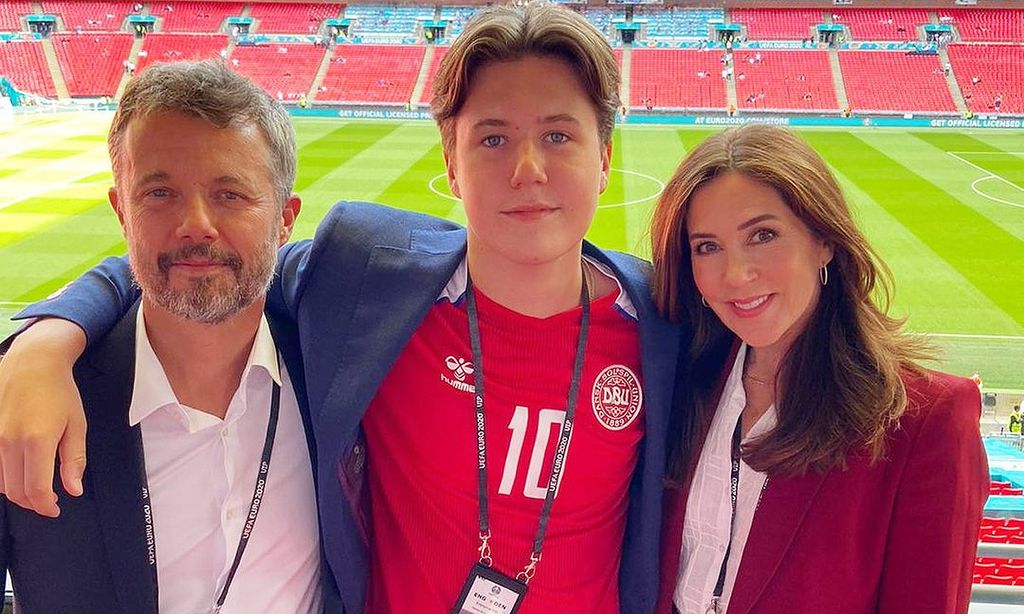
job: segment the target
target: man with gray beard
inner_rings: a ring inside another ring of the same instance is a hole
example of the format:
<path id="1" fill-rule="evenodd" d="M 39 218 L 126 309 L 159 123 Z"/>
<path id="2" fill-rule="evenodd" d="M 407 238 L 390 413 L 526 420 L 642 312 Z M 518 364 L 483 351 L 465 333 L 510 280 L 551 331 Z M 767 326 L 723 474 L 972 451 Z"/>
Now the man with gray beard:
<path id="1" fill-rule="evenodd" d="M 0 500 L 0 567 L 9 567 L 19 608 L 26 612 L 224 613 L 319 612 L 332 595 L 321 593 L 321 554 L 306 419 L 289 374 L 301 372 L 297 349 L 277 344 L 264 312 L 265 294 L 273 275 L 277 248 L 288 240 L 301 203 L 294 193 L 296 140 L 286 111 L 263 91 L 217 62 L 155 65 L 128 84 L 107 139 L 116 183 L 108 197 L 122 228 L 142 298 L 106 337 L 95 342 L 73 368 L 89 427 L 86 448 L 89 464 L 82 480 L 63 491 L 60 479 L 53 485 L 64 497 L 60 517 L 49 519 Z"/>

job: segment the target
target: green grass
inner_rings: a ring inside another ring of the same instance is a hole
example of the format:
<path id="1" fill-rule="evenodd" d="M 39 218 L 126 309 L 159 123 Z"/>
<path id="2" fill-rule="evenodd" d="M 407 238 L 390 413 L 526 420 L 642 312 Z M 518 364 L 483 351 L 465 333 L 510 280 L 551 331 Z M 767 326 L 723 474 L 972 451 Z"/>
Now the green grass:
<path id="1" fill-rule="evenodd" d="M 1024 389 L 1024 147 L 1020 132 L 980 131 L 814 130 L 803 133 L 832 167 L 854 207 L 859 222 L 897 279 L 892 312 L 906 317 L 909 330 L 933 334 L 943 369 L 966 375 L 979 371 L 991 387 Z M 11 133 L 0 135 L 0 181 L 0 318 L 7 319 L 20 305 L 43 298 L 105 256 L 125 250 L 116 220 L 105 199 L 111 181 L 103 137 L 110 115 L 92 114 L 22 121 Z M 297 187 L 304 202 L 295 237 L 308 237 L 333 203 L 340 199 L 378 201 L 465 222 L 461 207 L 448 193 L 436 127 L 426 122 L 362 122 L 310 119 L 295 121 L 301 154 Z M 655 195 L 685 153 L 712 132 L 708 129 L 631 126 L 617 131 L 609 186 L 588 237 L 601 246 L 648 255 L 647 230 Z M 2 321 L 0 335 L 14 328 L 13 323 Z"/>

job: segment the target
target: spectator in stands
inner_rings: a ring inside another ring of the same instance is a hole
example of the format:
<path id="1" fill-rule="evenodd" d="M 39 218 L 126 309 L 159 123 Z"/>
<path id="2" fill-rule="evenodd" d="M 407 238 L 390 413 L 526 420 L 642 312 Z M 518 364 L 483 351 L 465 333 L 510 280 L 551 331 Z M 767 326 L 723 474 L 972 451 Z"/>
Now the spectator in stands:
<path id="1" fill-rule="evenodd" d="M 1013 434 L 1020 434 L 1022 431 L 1022 418 L 1020 404 L 1014 405 L 1009 416 L 1008 425 L 1009 432 Z"/>
<path id="2" fill-rule="evenodd" d="M 321 553 L 309 449 L 297 396 L 264 316 L 265 292 L 274 274 L 277 247 L 288 239 L 301 202 L 291 191 L 295 174 L 295 137 L 288 114 L 255 85 L 215 62 L 156 66 L 129 83 L 114 118 L 108 140 L 116 183 L 109 196 L 127 241 L 141 297 L 108 335 L 98 336 L 74 370 L 90 422 L 87 443 L 90 467 L 70 488 L 85 497 L 64 499 L 61 517 L 46 523 L 4 499 L 0 500 L 0 579 L 10 568 L 20 609 L 30 612 L 200 612 L 225 603 L 236 612 L 320 613 Z M 293 373 L 301 372 L 301 360 L 293 350 L 287 362 Z"/>
<path id="3" fill-rule="evenodd" d="M 887 288 L 888 273 L 856 226 L 840 188 L 825 162 L 805 142 L 781 127 L 747 125 L 710 136 L 684 159 L 658 200 L 652 227 L 656 302 L 669 319 L 694 323 L 695 333 L 679 366 L 678 398 L 668 440 L 675 442 L 664 520 L 662 588 L 658 612 L 746 612 L 800 614 L 831 612 L 967 613 L 978 531 L 989 480 L 979 429 L 980 399 L 977 387 L 967 380 L 923 369 L 917 362 L 928 357 L 924 347 L 873 301 L 876 282 Z"/>
<path id="4" fill-rule="evenodd" d="M 1001 107 L 1003 102 L 1003 97 L 1001 93 L 997 93 L 993 100 L 992 106 L 993 110 L 997 112 L 1001 111 Z"/>
<path id="5" fill-rule="evenodd" d="M 314 242 L 285 247 L 271 296 L 273 312 L 296 320 L 316 442 L 324 548 L 347 613 L 479 611 L 468 588 L 481 585 L 523 598 L 520 614 L 566 612 L 609 614 L 648 612 L 656 594 L 664 453 L 661 431 L 670 401 L 680 331 L 658 318 L 650 298 L 647 266 L 633 257 L 606 253 L 583 241 L 609 176 L 619 85 L 618 65 L 606 39 L 577 13 L 555 4 L 532 3 L 482 8 L 445 55 L 434 81 L 433 113 L 439 127 L 450 190 L 464 202 L 469 231 L 444 220 L 363 203 L 340 203 L 322 224 Z M 67 290 L 44 309 L 87 305 L 90 314 L 120 307 L 109 291 L 133 293 L 124 262 L 115 258 L 95 275 L 112 275 L 98 285 L 94 276 Z M 28 346 L 18 341 L 0 366 L 0 401 L 14 404 L 19 378 L 8 378 Z M 507 430 L 528 424 L 530 436 L 523 454 Z M 0 419 L 1 442 L 11 442 L 13 421 Z M 32 422 L 51 410 L 38 407 L 24 414 Z M 559 479 L 556 448 L 569 471 Z M 32 389 L 51 389 L 34 372 Z M 485 489 L 478 490 L 478 470 L 483 470 Z M 481 512 L 493 522 L 481 529 Z"/>

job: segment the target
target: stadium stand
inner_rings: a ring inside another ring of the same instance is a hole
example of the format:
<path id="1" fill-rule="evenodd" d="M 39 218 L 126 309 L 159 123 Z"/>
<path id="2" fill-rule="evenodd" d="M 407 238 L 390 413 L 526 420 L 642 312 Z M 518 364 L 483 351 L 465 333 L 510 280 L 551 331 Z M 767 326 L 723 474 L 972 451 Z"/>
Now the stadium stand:
<path id="1" fill-rule="evenodd" d="M 818 50 L 794 51 L 760 51 L 747 50 L 734 53 L 735 62 L 734 75 L 736 85 L 738 108 L 746 110 L 775 110 L 790 109 L 836 111 L 838 106 L 827 52 Z"/>
<path id="2" fill-rule="evenodd" d="M 123 33 L 106 33 L 72 34 L 65 33 L 57 35 L 54 44 L 62 73 L 71 96 L 99 97 L 113 95 L 125 69 L 124 63 L 127 59 L 132 42 L 131 35 Z"/>
<path id="3" fill-rule="evenodd" d="M 408 102 L 426 50 L 422 46 L 340 45 L 335 49 L 316 100 L 325 102 L 400 104 Z"/>
<path id="4" fill-rule="evenodd" d="M 825 22 L 823 10 L 799 9 L 736 9 L 729 12 L 733 23 L 745 25 L 747 29 L 747 39 L 752 40 L 803 40 L 813 35 L 812 26 Z"/>
<path id="5" fill-rule="evenodd" d="M 871 9 L 836 9 L 832 11 L 832 22 L 846 25 L 852 39 L 860 41 L 904 41 L 917 40 L 917 26 L 930 22 L 927 10 L 919 9 L 869 8 Z"/>
<path id="6" fill-rule="evenodd" d="M 632 109 L 643 109 L 647 99 L 654 105 L 659 108 L 682 108 L 693 109 L 724 108 L 726 104 L 725 83 L 721 76 L 722 67 L 718 53 L 709 51 L 658 49 L 634 49 L 632 53 L 630 99 Z"/>
<path id="7" fill-rule="evenodd" d="M 46 63 L 42 43 L 35 41 L 15 41 L 0 44 L 0 73 L 9 78 L 18 90 L 28 93 L 51 97 L 56 95 L 55 87 Z"/>
<path id="8" fill-rule="evenodd" d="M 614 29 L 611 21 L 616 18 L 625 19 L 624 12 L 620 9 L 617 10 L 611 7 L 587 6 L 583 9 L 582 13 L 590 23 L 594 24 L 600 31 L 610 38 L 614 37 Z"/>
<path id="9" fill-rule="evenodd" d="M 249 16 L 257 20 L 255 31 L 261 34 L 274 33 L 315 34 L 324 20 L 338 17 L 340 13 L 340 6 L 336 4 L 300 4 L 278 3 L 252 3 Z"/>
<path id="10" fill-rule="evenodd" d="M 954 113 L 956 109 L 937 55 L 911 55 L 899 52 L 843 51 L 838 54 L 850 105 L 855 112 L 915 112 Z"/>
<path id="11" fill-rule="evenodd" d="M 206 35 L 159 33 L 151 33 L 146 36 L 138 58 L 136 70 L 140 71 L 153 62 L 160 62 L 214 58 L 220 56 L 227 47 L 229 39 L 226 35 Z"/>
<path id="12" fill-rule="evenodd" d="M 226 18 L 240 16 L 245 5 L 241 3 L 178 2 L 152 2 L 149 14 L 162 19 L 162 31 L 169 32 L 215 32 L 219 31 Z"/>
<path id="13" fill-rule="evenodd" d="M 326 50 L 322 47 L 309 44 L 268 44 L 256 46 L 237 46 L 230 59 L 234 70 L 249 77 L 263 89 L 280 100 L 294 101 L 309 90 Z"/>
<path id="14" fill-rule="evenodd" d="M 50 1 L 42 3 L 43 12 L 61 16 L 65 31 L 91 31 L 114 32 L 119 31 L 127 15 L 134 11 L 130 3 L 120 2 Z"/>
<path id="15" fill-rule="evenodd" d="M 447 39 L 453 39 L 459 35 L 468 20 L 480 7 L 476 6 L 442 6 L 440 13 L 440 19 L 449 21 L 445 33 Z"/>
<path id="16" fill-rule="evenodd" d="M 425 104 L 429 105 L 432 97 L 432 91 L 434 79 L 437 70 L 440 65 L 441 61 L 448 51 L 450 47 L 435 47 L 434 53 L 419 101 L 420 104 Z"/>
<path id="17" fill-rule="evenodd" d="M 370 4 L 348 4 L 345 9 L 344 17 L 357 21 L 353 28 L 357 34 L 375 33 L 380 34 L 401 34 L 410 35 L 415 33 L 419 20 L 432 20 L 434 16 L 434 8 L 425 6 L 380 5 Z"/>
<path id="18" fill-rule="evenodd" d="M 1024 113 L 1024 47 L 999 45 L 969 45 L 955 44 L 948 47 L 950 61 L 967 106 L 975 113 Z"/>
<path id="19" fill-rule="evenodd" d="M 724 11 L 720 9 L 694 9 L 674 7 L 669 7 L 662 10 L 647 10 L 642 13 L 635 14 L 635 18 L 641 18 L 647 20 L 647 27 L 646 31 L 648 38 L 659 39 L 711 39 L 711 33 L 708 23 L 715 21 L 720 22 L 724 21 Z"/>
<path id="20" fill-rule="evenodd" d="M 1024 42 L 1024 10 L 1004 9 L 991 9 L 987 10 L 971 9 L 943 9 L 936 12 L 941 23 L 950 23 L 955 25 L 962 41 L 1012 42 Z"/>
<path id="21" fill-rule="evenodd" d="M 22 30 L 20 18 L 22 15 L 31 14 L 34 10 L 31 2 L 25 1 L 0 1 L 0 31 L 9 32 L 14 32 Z"/>

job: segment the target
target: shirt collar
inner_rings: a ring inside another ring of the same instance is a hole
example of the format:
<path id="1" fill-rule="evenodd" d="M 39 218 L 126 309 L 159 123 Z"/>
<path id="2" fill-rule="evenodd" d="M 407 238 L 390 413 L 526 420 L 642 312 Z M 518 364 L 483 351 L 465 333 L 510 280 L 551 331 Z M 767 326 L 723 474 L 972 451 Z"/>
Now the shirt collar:
<path id="1" fill-rule="evenodd" d="M 446 285 L 438 296 L 437 301 L 447 300 L 454 305 L 461 301 L 467 288 L 468 270 L 466 257 L 463 258 Z M 584 255 L 584 259 L 601 273 L 615 281 L 618 287 L 618 296 L 615 302 L 617 309 L 631 319 L 637 320 L 637 312 L 628 294 L 610 268 L 588 256 Z"/>
<path id="2" fill-rule="evenodd" d="M 137 313 L 136 328 L 135 374 L 132 399 L 129 410 L 129 425 L 134 426 L 161 408 L 168 406 L 181 406 L 173 391 L 162 366 L 154 351 L 146 333 L 143 302 Z M 280 386 L 282 382 L 276 347 L 265 316 L 261 316 L 256 336 L 251 350 L 242 374 L 240 387 L 244 387 L 254 368 L 262 368 Z"/>

